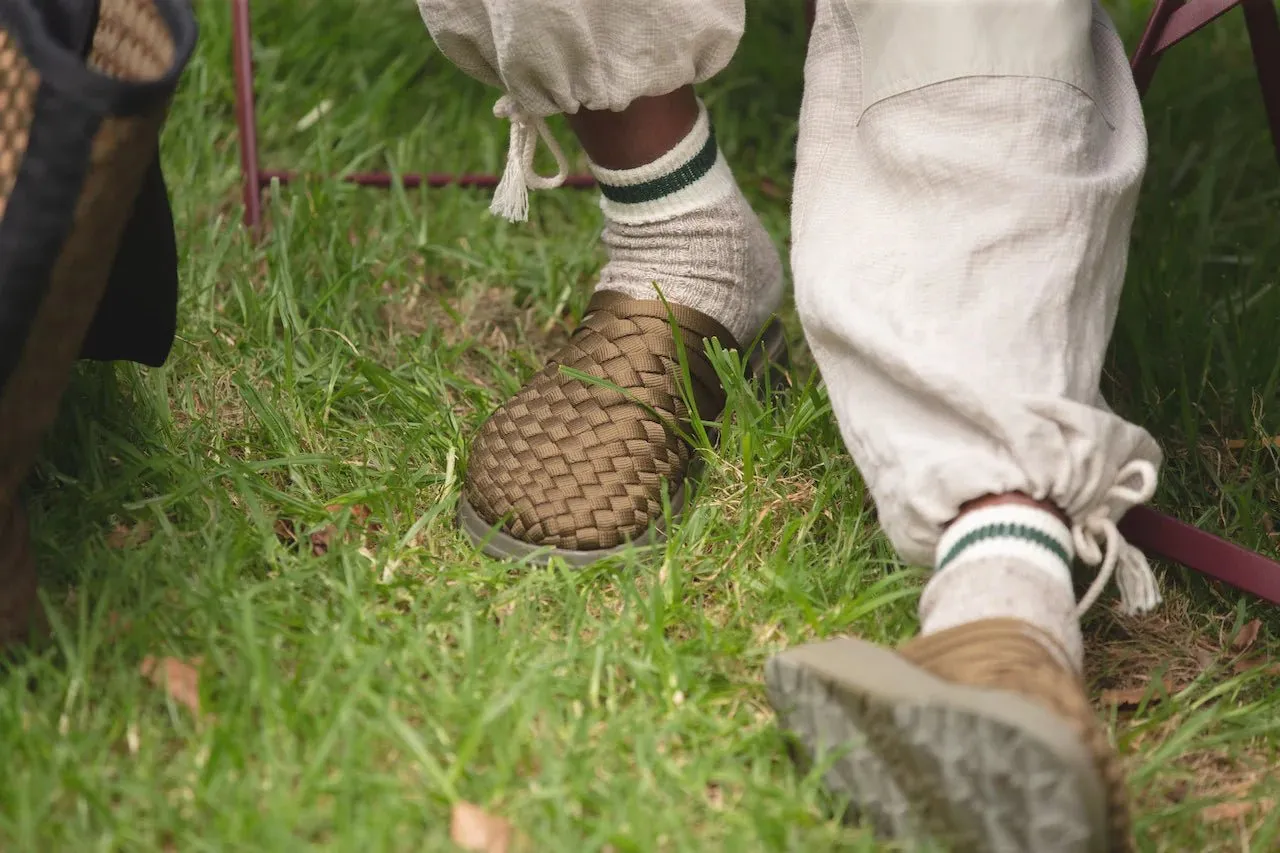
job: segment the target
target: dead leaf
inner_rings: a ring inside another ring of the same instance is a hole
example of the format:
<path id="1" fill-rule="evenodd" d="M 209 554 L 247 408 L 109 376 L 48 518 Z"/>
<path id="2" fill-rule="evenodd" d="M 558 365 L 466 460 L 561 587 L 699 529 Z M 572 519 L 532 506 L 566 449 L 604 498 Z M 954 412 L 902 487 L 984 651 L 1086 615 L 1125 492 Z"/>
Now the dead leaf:
<path id="1" fill-rule="evenodd" d="M 762 194 L 770 198 L 784 200 L 789 198 L 789 193 L 787 189 L 780 186 L 775 182 L 768 178 L 762 178 L 759 183 L 759 187 Z"/>
<path id="2" fill-rule="evenodd" d="M 154 684 L 163 688 L 174 701 L 186 707 L 196 715 L 200 716 L 199 683 L 199 676 L 197 668 L 203 659 L 198 658 L 190 662 L 171 657 L 156 658 L 146 656 L 140 666 L 140 673 Z"/>
<path id="3" fill-rule="evenodd" d="M 110 643 L 119 639 L 130 631 L 132 627 L 132 623 L 127 617 L 123 617 L 116 611 L 113 610 L 108 613 L 106 631 L 106 637 Z"/>
<path id="4" fill-rule="evenodd" d="M 495 619 L 500 627 L 514 613 L 517 603 L 513 597 L 511 600 L 497 606 L 493 610 L 493 614 Z"/>
<path id="5" fill-rule="evenodd" d="M 327 553 L 333 538 L 337 532 L 335 525 L 327 525 L 321 529 L 310 534 L 311 551 L 313 556 L 321 556 Z"/>
<path id="6" fill-rule="evenodd" d="M 706 796 L 708 804 L 715 810 L 721 810 L 724 806 L 724 795 L 722 790 L 719 785 L 712 783 L 706 786 Z"/>
<path id="7" fill-rule="evenodd" d="M 452 810 L 450 836 L 453 842 L 463 850 L 478 853 L 508 853 L 513 833 L 511 824 L 504 819 L 489 814 L 476 805 L 461 801 L 454 804 Z"/>
<path id="8" fill-rule="evenodd" d="M 1203 819 L 1210 822 L 1234 821 L 1249 814 L 1259 807 L 1266 804 L 1268 800 L 1241 800 L 1221 803 L 1207 807 L 1201 812 Z"/>
<path id="9" fill-rule="evenodd" d="M 1227 448 L 1231 450 L 1241 450 L 1248 446 L 1252 440 L 1248 439 L 1231 439 L 1226 441 Z M 1271 436 L 1258 439 L 1259 444 L 1263 447 L 1269 447 L 1271 448 L 1280 447 L 1280 436 Z"/>
<path id="10" fill-rule="evenodd" d="M 1265 656 L 1257 656 L 1250 658 L 1243 658 L 1236 661 L 1233 666 L 1234 673 L 1238 675 L 1258 669 L 1264 670 L 1266 674 L 1273 676 L 1280 676 L 1280 664 L 1275 663 Z"/>
<path id="11" fill-rule="evenodd" d="M 372 532 L 378 529 L 378 524 L 367 524 L 372 512 L 368 506 L 361 504 L 352 505 L 348 507 L 340 504 L 331 504 L 324 507 L 330 515 L 337 515 L 347 508 L 350 512 L 350 522 L 345 541 L 352 541 L 352 530 L 359 531 Z M 313 554 L 317 556 L 327 552 L 337 531 L 336 525 L 331 524 L 311 536 L 312 550 Z"/>
<path id="12" fill-rule="evenodd" d="M 1118 708 L 1139 707 L 1145 698 L 1149 706 L 1156 704 L 1172 692 L 1172 686 L 1166 678 L 1161 683 L 1161 689 L 1152 690 L 1150 684 L 1143 684 L 1127 688 L 1114 688 L 1101 691 L 1101 700 L 1104 705 L 1114 706 Z"/>
<path id="13" fill-rule="evenodd" d="M 1261 624 L 1260 620 L 1255 618 L 1246 624 L 1236 636 L 1232 642 L 1232 648 L 1238 652 L 1242 652 L 1248 649 L 1256 640 L 1259 634 L 1261 628 Z"/>
<path id="14" fill-rule="evenodd" d="M 281 518 L 276 520 L 274 524 L 274 532 L 278 540 L 284 544 L 289 545 L 297 544 L 297 535 L 295 527 L 292 521 L 288 519 Z"/>
<path id="15" fill-rule="evenodd" d="M 371 514 L 371 510 L 367 505 L 359 504 L 349 505 L 352 522 L 357 526 L 363 526 Z M 344 509 L 348 509 L 348 506 L 340 504 L 330 504 L 325 507 L 326 512 L 335 515 L 341 513 Z"/>
<path id="16" fill-rule="evenodd" d="M 150 522 L 142 521 L 131 527 L 124 524 L 117 524 L 113 530 L 106 537 L 106 545 L 112 549 L 122 549 L 135 547 L 144 543 L 150 539 L 152 534 L 152 528 Z"/>

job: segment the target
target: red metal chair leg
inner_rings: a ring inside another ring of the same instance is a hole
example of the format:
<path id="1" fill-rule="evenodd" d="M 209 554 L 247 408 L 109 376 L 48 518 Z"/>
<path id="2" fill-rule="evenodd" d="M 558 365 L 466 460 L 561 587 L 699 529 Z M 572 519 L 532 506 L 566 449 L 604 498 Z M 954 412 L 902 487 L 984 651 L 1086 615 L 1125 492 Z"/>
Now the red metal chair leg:
<path id="1" fill-rule="evenodd" d="M 1280 161 L 1280 26 L 1272 0 L 1158 0 L 1130 63 L 1140 95 L 1146 93 L 1163 52 L 1238 5 L 1243 9 L 1277 156 Z M 1280 563 L 1147 507 L 1136 507 L 1121 520 L 1121 530 L 1126 539 L 1149 556 L 1166 559 L 1280 605 Z"/>
<path id="2" fill-rule="evenodd" d="M 1176 11 L 1183 5 L 1184 0 L 1158 0 L 1131 60 L 1131 69 L 1140 95 L 1145 95 L 1158 65 L 1161 54 L 1161 50 L 1158 45 L 1172 15 Z"/>
<path id="3" fill-rule="evenodd" d="M 257 135 L 255 96 L 253 81 L 252 36 L 249 0 L 232 0 L 233 28 L 233 64 L 236 103 L 235 110 L 240 148 L 242 196 L 244 207 L 244 224 L 251 229 L 259 229 L 261 222 L 261 200 L 262 178 L 260 174 Z"/>
<path id="4" fill-rule="evenodd" d="M 1136 507 L 1125 516 L 1120 525 L 1121 532 L 1127 540 L 1149 556 L 1166 559 L 1276 604 L 1280 604 L 1280 563 L 1148 507 Z"/>
<path id="5" fill-rule="evenodd" d="M 250 0 L 231 0 L 233 16 L 233 63 L 235 79 L 236 115 L 241 153 L 242 185 L 245 225 L 255 230 L 261 227 L 261 191 L 275 182 L 287 184 L 299 177 L 292 170 L 262 170 L 259 152 L 256 116 Z M 488 174 L 411 173 L 399 177 L 399 183 L 408 188 L 457 186 L 473 188 L 494 188 L 500 181 L 499 176 Z M 397 182 L 396 176 L 383 172 L 361 172 L 343 176 L 342 181 L 368 187 L 389 188 Z M 566 179 L 564 186 L 577 189 L 595 187 L 594 178 L 588 174 L 573 174 Z"/>
<path id="6" fill-rule="evenodd" d="M 1280 162 L 1280 23 L 1273 0 L 1158 0 L 1132 59 L 1131 66 L 1139 92 L 1145 95 L 1163 52 L 1236 7 L 1242 8 L 1249 36 L 1256 70 L 1277 157 Z"/>
<path id="7" fill-rule="evenodd" d="M 1250 40 L 1255 66 L 1270 126 L 1273 144 L 1278 161 L 1280 161 L 1280 19 L 1272 0 L 1243 0 L 1242 5 Z"/>

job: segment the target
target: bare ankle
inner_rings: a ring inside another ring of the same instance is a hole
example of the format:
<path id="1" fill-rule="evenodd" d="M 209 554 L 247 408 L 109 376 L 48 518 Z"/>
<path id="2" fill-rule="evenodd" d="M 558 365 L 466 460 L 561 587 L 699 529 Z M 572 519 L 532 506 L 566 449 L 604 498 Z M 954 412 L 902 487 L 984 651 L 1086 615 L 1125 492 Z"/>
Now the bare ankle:
<path id="1" fill-rule="evenodd" d="M 1060 508 L 1051 502 L 1038 500 L 1020 492 L 1008 492 L 999 494 L 990 494 L 979 497 L 961 504 L 959 514 L 948 526 L 967 513 L 977 510 L 999 505 L 1018 505 L 1041 509 L 1055 516 L 1060 521 L 1070 527 L 1070 519 Z"/>
<path id="2" fill-rule="evenodd" d="M 622 170 L 644 166 L 660 158 L 680 142 L 690 131 L 698 117 L 698 103 L 692 87 L 686 86 L 665 95 L 639 98 L 622 111 L 596 110 L 581 110 L 566 119 L 592 162 L 605 169 Z"/>

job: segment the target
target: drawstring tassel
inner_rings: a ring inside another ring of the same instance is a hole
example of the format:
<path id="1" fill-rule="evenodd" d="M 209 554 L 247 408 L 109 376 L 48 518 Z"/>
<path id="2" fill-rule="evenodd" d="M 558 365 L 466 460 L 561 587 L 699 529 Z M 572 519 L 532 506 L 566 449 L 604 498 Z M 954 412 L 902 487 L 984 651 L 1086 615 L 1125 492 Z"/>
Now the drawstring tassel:
<path id="1" fill-rule="evenodd" d="M 1155 467 L 1147 460 L 1134 460 L 1122 468 L 1102 504 L 1071 530 L 1077 554 L 1085 563 L 1098 566 L 1098 574 L 1077 607 L 1077 616 L 1083 615 L 1096 601 L 1108 582 L 1114 575 L 1120 594 L 1120 611 L 1127 615 L 1137 615 L 1154 609 L 1162 600 L 1154 574 L 1144 554 L 1124 540 L 1115 523 L 1132 507 L 1146 502 L 1154 495 L 1157 477 Z M 1135 478 L 1139 481 L 1135 487 L 1124 485 Z"/>
<path id="2" fill-rule="evenodd" d="M 1137 548 L 1127 543 L 1117 565 L 1116 580 L 1121 599 L 1120 604 L 1122 612 L 1133 615 L 1145 613 L 1155 609 L 1162 601 L 1155 577 L 1144 554 Z"/>
<path id="3" fill-rule="evenodd" d="M 525 222 L 528 212 L 528 190 L 533 189 L 553 189 L 562 185 L 568 173 L 568 164 L 563 151 L 551 133 L 544 119 L 531 117 L 509 96 L 504 96 L 495 103 L 494 116 L 510 120 L 510 131 L 506 165 L 490 206 L 490 212 L 513 222 Z M 540 137 L 556 160 L 557 170 L 556 175 L 548 177 L 540 175 L 535 171 L 533 164 L 537 143 Z"/>

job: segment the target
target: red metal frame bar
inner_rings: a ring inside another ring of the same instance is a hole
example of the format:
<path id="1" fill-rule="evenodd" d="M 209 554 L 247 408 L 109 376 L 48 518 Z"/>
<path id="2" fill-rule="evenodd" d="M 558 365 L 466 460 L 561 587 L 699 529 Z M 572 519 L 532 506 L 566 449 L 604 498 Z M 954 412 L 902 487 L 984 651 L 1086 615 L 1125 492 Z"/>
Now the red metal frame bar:
<path id="1" fill-rule="evenodd" d="M 1243 0 L 1241 6 L 1250 40 L 1251 49 L 1277 157 L 1280 162 L 1280 18 L 1273 0 Z"/>
<path id="2" fill-rule="evenodd" d="M 259 166 L 260 162 L 257 139 L 255 92 L 253 75 L 252 34 L 250 6 L 249 0 L 232 0 L 233 32 L 232 56 L 236 98 L 235 110 L 241 159 L 242 174 L 241 178 L 245 225 L 256 230 L 261 223 L 261 192 L 263 185 Z"/>
<path id="3" fill-rule="evenodd" d="M 1280 23 L 1273 0 L 1158 0 L 1130 63 L 1139 92 L 1145 96 L 1164 52 L 1239 5 L 1242 9 L 1277 160 L 1280 161 Z M 1120 525 L 1125 538 L 1149 555 L 1166 559 L 1280 605 L 1280 563 L 1147 507 L 1137 507 L 1129 512 Z"/>
<path id="4" fill-rule="evenodd" d="M 1280 26 L 1273 0 L 1158 0 L 1130 64 L 1140 93 L 1146 93 L 1163 52 L 1239 5 L 1243 11 L 1276 153 L 1280 160 Z M 1127 540 L 1151 556 L 1167 559 L 1280 605 L 1280 563 L 1145 506 L 1130 510 L 1120 525 Z M 261 223 L 261 192 L 275 181 L 285 184 L 297 177 L 293 172 L 261 169 L 257 138 L 250 10 L 250 0 L 233 0 L 233 58 L 236 94 L 236 114 L 240 141 L 245 225 L 257 230 Z M 398 179 L 406 186 L 494 188 L 500 179 L 493 174 L 407 174 Z M 360 185 L 387 188 L 396 181 L 390 174 L 368 172 L 344 176 L 343 180 Z M 581 188 L 595 185 L 590 175 L 572 175 L 566 185 Z M 811 28 L 814 16 L 814 0 L 807 0 L 806 22 Z"/>
<path id="5" fill-rule="evenodd" d="M 1130 509 L 1119 525 L 1121 532 L 1128 541 L 1151 557 L 1163 558 L 1257 596 L 1273 604 L 1280 604 L 1280 563 L 1146 506 Z"/>
<path id="6" fill-rule="evenodd" d="M 233 67 L 236 97 L 236 114 L 242 166 L 242 194 L 244 205 L 244 224 L 255 231 L 260 228 L 262 219 L 261 193 L 275 182 L 286 184 L 297 179 L 298 175 L 294 171 L 262 169 L 259 151 L 256 116 L 250 0 L 231 0 L 233 17 Z M 407 188 L 423 186 L 434 188 L 449 186 L 492 188 L 498 185 L 500 176 L 488 174 L 412 173 L 397 177 L 385 172 L 360 172 L 342 176 L 341 180 L 358 185 L 379 188 L 388 188 L 398 182 Z M 566 178 L 564 186 L 579 189 L 595 187 L 594 178 L 588 174 L 572 174 Z"/>
<path id="7" fill-rule="evenodd" d="M 1273 0 L 1158 0 L 1132 59 L 1131 66 L 1140 93 L 1145 95 L 1164 52 L 1236 7 L 1240 7 L 1244 16 L 1255 67 L 1278 161 L 1280 161 L 1280 22 Z"/>

